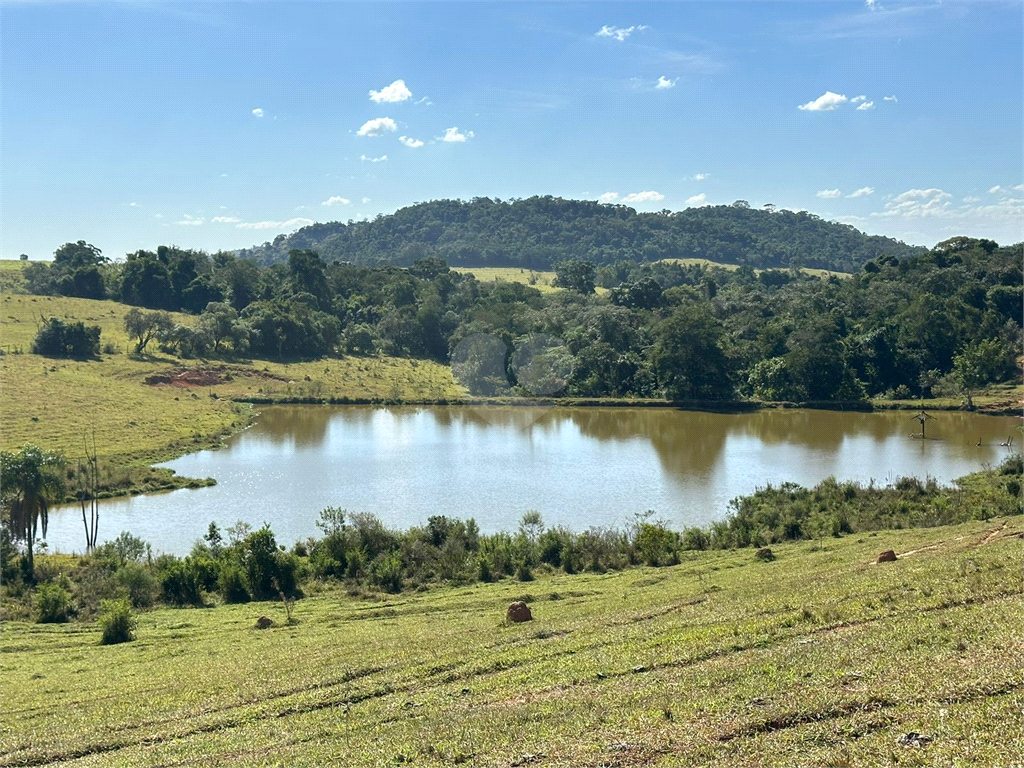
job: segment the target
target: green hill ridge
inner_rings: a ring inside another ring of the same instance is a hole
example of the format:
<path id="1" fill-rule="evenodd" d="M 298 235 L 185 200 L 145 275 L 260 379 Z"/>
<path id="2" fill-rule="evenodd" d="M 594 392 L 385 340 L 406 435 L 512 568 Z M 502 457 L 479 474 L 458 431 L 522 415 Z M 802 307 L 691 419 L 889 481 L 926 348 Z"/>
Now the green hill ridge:
<path id="1" fill-rule="evenodd" d="M 849 225 L 827 221 L 807 211 L 794 212 L 768 206 L 755 210 L 742 200 L 727 206 L 709 206 L 673 212 L 641 213 L 629 207 L 547 196 L 504 201 L 483 197 L 470 200 L 437 200 L 413 205 L 369 221 L 316 223 L 263 244 L 235 252 L 263 264 L 286 262 L 290 249 L 313 249 L 327 261 L 408 266 L 421 257 L 437 256 L 454 266 L 517 267 L 544 270 L 566 259 L 585 259 L 597 264 L 684 258 L 763 268 L 800 267 L 855 272 L 867 261 L 886 254 L 902 259 L 926 250 L 886 237 L 868 235 Z"/>

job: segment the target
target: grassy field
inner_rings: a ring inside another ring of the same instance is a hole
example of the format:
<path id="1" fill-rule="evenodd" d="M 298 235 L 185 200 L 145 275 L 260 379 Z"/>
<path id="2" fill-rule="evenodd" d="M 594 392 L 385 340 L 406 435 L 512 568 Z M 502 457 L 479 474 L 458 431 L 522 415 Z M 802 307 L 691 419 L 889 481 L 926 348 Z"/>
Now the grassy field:
<path id="1" fill-rule="evenodd" d="M 158 352 L 141 360 L 127 354 L 131 344 L 123 329 L 123 318 L 129 307 L 115 302 L 2 293 L 0 297 L 0 372 L 3 406 L 0 410 L 0 446 L 12 450 L 31 440 L 46 449 L 63 450 L 70 458 L 79 454 L 85 437 L 94 438 L 100 457 L 150 461 L 170 457 L 209 443 L 249 422 L 250 408 L 232 398 L 344 397 L 369 400 L 432 400 L 463 397 L 466 391 L 454 381 L 449 368 L 435 363 L 395 358 L 347 358 L 294 363 L 249 360 L 229 363 L 183 360 Z M 111 350 L 95 361 L 54 360 L 28 353 L 40 317 L 52 317 L 101 326 L 101 344 Z M 145 383 L 154 376 L 171 378 L 184 368 L 203 368 L 209 375 L 176 381 L 177 386 Z M 195 316 L 174 315 L 176 322 L 195 323 Z"/>
<path id="2" fill-rule="evenodd" d="M 350 597 L 328 586 L 297 603 L 290 626 L 279 602 L 142 613 L 135 643 L 101 647 L 95 624 L 37 625 L 7 620 L 0 631 L 4 701 L 0 766 L 229 765 L 897 765 L 1011 765 L 1024 751 L 1020 659 L 1024 651 L 1021 559 L 1023 518 L 1015 517 L 952 527 L 885 532 L 774 547 L 775 562 L 757 562 L 751 550 L 690 554 L 679 566 L 597 575 L 541 575 L 536 581 L 444 588 L 409 595 Z M 518 597 L 529 601 L 534 621 L 510 626 L 503 621 L 505 606 Z M 875 555 L 890 547 L 900 554 L 898 562 L 874 565 Z M 265 631 L 252 628 L 262 613 L 277 624 Z"/>
<path id="3" fill-rule="evenodd" d="M 496 281 L 515 282 L 532 286 L 545 293 L 555 292 L 561 289 L 552 286 L 555 275 L 555 271 L 540 271 L 511 267 L 452 267 L 453 271 L 465 274 L 471 272 L 480 282 L 492 282 Z"/>
<path id="4" fill-rule="evenodd" d="M 687 266 L 696 264 L 709 268 L 719 268 L 731 271 L 738 270 L 740 265 L 720 263 L 701 258 L 675 258 L 673 259 L 663 259 L 662 261 L 681 264 Z M 850 273 L 820 269 L 800 267 L 799 271 L 805 274 L 820 277 L 826 277 L 832 275 L 840 278 L 851 277 Z M 759 273 L 767 270 L 759 269 L 755 269 L 755 273 Z"/>

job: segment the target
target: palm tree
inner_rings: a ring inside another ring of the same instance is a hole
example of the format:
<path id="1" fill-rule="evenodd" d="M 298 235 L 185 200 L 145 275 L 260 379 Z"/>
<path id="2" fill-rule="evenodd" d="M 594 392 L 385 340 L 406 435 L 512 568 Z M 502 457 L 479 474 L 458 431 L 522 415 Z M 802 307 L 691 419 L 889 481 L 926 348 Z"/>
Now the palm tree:
<path id="1" fill-rule="evenodd" d="M 33 551 L 35 539 L 40 530 L 45 539 L 50 505 L 63 499 L 64 493 L 64 458 L 59 454 L 45 451 L 33 445 L 26 445 L 19 452 L 0 451 L 0 495 L 6 508 L 6 522 L 14 539 L 25 541 L 27 546 L 27 575 L 30 580 L 34 577 L 34 564 Z"/>

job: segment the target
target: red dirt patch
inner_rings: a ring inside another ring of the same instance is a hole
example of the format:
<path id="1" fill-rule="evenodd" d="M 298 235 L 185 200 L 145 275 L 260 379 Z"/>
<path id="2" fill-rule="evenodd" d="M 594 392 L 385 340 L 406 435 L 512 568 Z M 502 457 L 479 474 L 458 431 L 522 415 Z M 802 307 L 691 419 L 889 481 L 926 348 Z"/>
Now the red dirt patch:
<path id="1" fill-rule="evenodd" d="M 169 386 L 183 388 L 204 387 L 215 386 L 240 376 L 285 381 L 286 379 L 267 372 L 248 368 L 230 368 L 226 367 L 212 368 L 196 367 L 198 368 L 177 368 L 149 376 L 144 379 L 144 383 L 153 386 Z"/>

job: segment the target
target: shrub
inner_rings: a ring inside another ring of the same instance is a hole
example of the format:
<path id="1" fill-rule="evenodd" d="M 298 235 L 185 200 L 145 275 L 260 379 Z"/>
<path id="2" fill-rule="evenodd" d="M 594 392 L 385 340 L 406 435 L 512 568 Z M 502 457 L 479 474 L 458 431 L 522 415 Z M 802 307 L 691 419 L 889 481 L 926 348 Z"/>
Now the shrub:
<path id="1" fill-rule="evenodd" d="M 265 526 L 259 530 L 250 534 L 239 547 L 242 565 L 244 569 L 249 592 L 254 599 L 272 599 L 277 597 L 277 590 L 273 587 L 274 580 L 280 576 L 278 566 L 278 550 L 275 538 L 269 526 Z"/>
<path id="2" fill-rule="evenodd" d="M 142 539 L 133 535 L 127 531 L 122 531 L 114 541 L 105 542 L 95 550 L 95 558 L 102 560 L 106 560 L 113 563 L 116 567 L 120 567 L 129 562 L 139 563 L 150 549 L 150 545 Z"/>
<path id="3" fill-rule="evenodd" d="M 398 554 L 393 552 L 381 555 L 371 563 L 370 571 L 372 579 L 377 586 L 385 591 L 392 593 L 402 592 L 402 564 Z"/>
<path id="4" fill-rule="evenodd" d="M 161 578 L 161 585 L 164 601 L 169 604 L 179 606 L 203 606 L 203 601 L 197 572 L 189 560 L 172 562 L 163 572 Z"/>
<path id="5" fill-rule="evenodd" d="M 134 632 L 137 626 L 137 621 L 132 613 L 130 603 L 125 599 L 118 600 L 106 600 L 101 603 L 101 612 L 99 618 L 99 622 L 102 632 L 101 645 L 107 645 L 133 641 L 135 639 Z"/>
<path id="6" fill-rule="evenodd" d="M 69 619 L 73 612 L 71 595 L 58 584 L 49 583 L 40 585 L 36 591 L 35 596 L 38 623 L 64 623 Z"/>
<path id="7" fill-rule="evenodd" d="M 146 567 L 134 562 L 128 562 L 114 574 L 114 582 L 127 592 L 128 599 L 134 608 L 141 608 L 148 607 L 153 604 L 159 584 L 156 577 Z"/>
<path id="8" fill-rule="evenodd" d="M 220 571 L 218 582 L 219 590 L 225 603 L 245 603 L 250 601 L 251 597 L 246 585 L 243 571 L 236 565 L 224 565 Z"/>
<path id="9" fill-rule="evenodd" d="M 100 348 L 100 327 L 96 326 L 87 327 L 81 322 L 65 323 L 57 318 L 51 317 L 41 326 L 31 346 L 31 351 L 35 354 L 54 357 L 67 357 L 75 359 L 86 359 L 98 357 Z"/>

